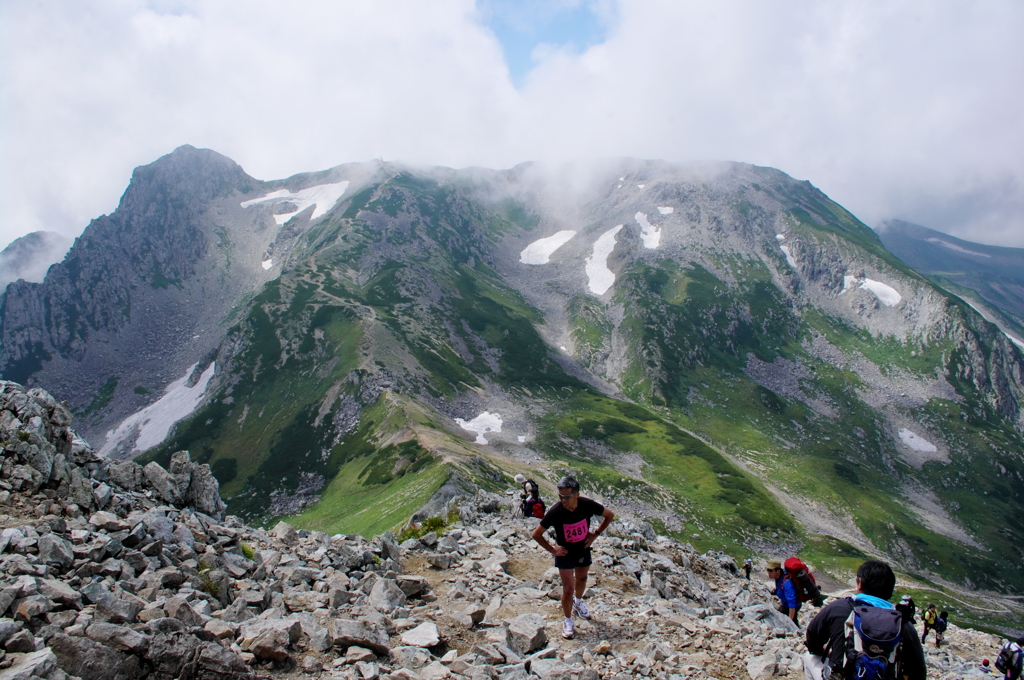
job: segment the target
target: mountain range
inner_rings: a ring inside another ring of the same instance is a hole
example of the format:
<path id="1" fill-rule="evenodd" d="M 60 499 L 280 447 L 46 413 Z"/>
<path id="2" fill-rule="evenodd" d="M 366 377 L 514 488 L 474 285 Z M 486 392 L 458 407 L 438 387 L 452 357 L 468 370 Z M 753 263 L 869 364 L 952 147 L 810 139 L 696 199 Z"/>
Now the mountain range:
<path id="1" fill-rule="evenodd" d="M 437 511 L 451 495 L 480 488 L 504 493 L 516 472 L 536 478 L 549 499 L 559 475 L 574 471 L 590 494 L 698 547 L 776 555 L 797 551 L 836 573 L 851 570 L 867 555 L 883 556 L 923 583 L 1013 593 L 1024 585 L 1020 545 L 1024 545 L 1024 366 L 1013 289 L 991 272 L 988 320 L 952 289 L 968 282 L 921 267 L 895 244 L 897 231 L 876 233 L 813 186 L 777 170 L 738 163 L 677 164 L 629 159 L 560 165 L 524 164 L 508 170 L 417 168 L 383 162 L 355 163 L 275 181 L 260 181 L 215 151 L 184 147 L 136 171 L 116 211 L 93 221 L 41 283 L 13 281 L 0 300 L 0 377 L 45 388 L 74 409 L 76 429 L 108 457 L 162 461 L 181 448 L 213 468 L 231 512 L 255 521 L 283 516 L 314 530 L 373 533 Z"/>

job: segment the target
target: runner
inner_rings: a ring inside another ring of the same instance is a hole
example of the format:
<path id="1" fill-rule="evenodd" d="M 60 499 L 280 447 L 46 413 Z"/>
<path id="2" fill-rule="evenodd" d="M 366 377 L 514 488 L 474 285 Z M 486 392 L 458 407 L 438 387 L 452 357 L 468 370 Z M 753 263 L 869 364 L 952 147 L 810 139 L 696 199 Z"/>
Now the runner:
<path id="1" fill-rule="evenodd" d="M 559 502 L 552 505 L 533 533 L 533 539 L 543 548 L 555 556 L 555 565 L 558 569 L 562 584 L 561 602 L 565 619 L 563 625 L 563 638 L 572 639 L 574 635 L 574 624 L 572 616 L 574 611 L 585 619 L 590 619 L 590 614 L 583 600 L 591 559 L 591 546 L 594 540 L 606 530 L 614 516 L 613 512 L 595 501 L 579 495 L 580 484 L 573 476 L 565 476 L 558 483 Z M 556 530 L 556 545 L 552 546 L 544 536 L 545 531 L 552 526 Z M 602 521 L 596 531 L 590 531 L 590 518 L 601 515 Z"/>

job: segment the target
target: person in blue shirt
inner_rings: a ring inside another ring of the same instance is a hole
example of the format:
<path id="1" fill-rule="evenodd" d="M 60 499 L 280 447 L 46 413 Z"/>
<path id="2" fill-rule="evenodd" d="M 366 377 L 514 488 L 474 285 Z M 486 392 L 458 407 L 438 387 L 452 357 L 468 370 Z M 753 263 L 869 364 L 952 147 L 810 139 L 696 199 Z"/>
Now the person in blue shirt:
<path id="1" fill-rule="evenodd" d="M 780 562 L 773 560 L 767 562 L 766 569 L 769 577 L 775 580 L 775 586 L 773 593 L 780 598 L 779 612 L 788 615 L 795 624 L 799 625 L 798 614 L 801 604 L 798 599 L 796 588 L 790 579 L 786 578 Z"/>

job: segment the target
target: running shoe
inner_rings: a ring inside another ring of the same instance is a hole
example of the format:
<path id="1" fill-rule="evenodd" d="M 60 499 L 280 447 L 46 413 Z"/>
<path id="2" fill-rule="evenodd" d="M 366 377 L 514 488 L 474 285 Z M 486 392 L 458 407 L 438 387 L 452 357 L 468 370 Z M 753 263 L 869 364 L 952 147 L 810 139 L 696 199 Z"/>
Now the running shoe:
<path id="1" fill-rule="evenodd" d="M 586 619 L 590 619 L 591 615 L 583 600 L 578 598 L 574 598 L 573 606 L 573 610 L 583 618 Z"/>
<path id="2" fill-rule="evenodd" d="M 562 635 L 564 639 L 573 639 L 574 635 L 574 621 L 570 618 L 565 618 L 563 625 L 563 630 Z"/>

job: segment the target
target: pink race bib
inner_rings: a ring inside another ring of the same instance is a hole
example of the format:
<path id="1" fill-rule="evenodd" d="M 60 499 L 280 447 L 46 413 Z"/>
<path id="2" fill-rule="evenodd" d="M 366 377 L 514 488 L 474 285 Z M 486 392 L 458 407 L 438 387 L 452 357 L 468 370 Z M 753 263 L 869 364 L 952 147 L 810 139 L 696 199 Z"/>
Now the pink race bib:
<path id="1" fill-rule="evenodd" d="M 589 530 L 589 521 L 586 519 L 574 523 L 564 525 L 563 530 L 566 543 L 572 543 L 581 542 L 585 540 Z"/>

